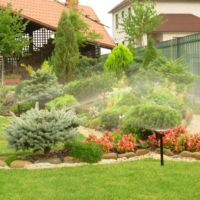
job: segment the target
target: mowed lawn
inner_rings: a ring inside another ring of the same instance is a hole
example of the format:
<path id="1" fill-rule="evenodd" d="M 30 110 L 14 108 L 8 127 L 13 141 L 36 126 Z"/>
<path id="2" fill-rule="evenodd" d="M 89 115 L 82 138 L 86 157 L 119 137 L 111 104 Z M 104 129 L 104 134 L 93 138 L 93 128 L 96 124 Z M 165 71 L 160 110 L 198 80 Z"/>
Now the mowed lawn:
<path id="1" fill-rule="evenodd" d="M 5 200 L 200 200 L 200 163 L 196 162 L 197 163 L 176 162 L 168 161 L 165 167 L 160 167 L 159 162 L 151 159 L 135 161 L 126 163 L 103 165 L 93 165 L 71 168 L 26 170 L 0 170 L 0 199 Z"/>

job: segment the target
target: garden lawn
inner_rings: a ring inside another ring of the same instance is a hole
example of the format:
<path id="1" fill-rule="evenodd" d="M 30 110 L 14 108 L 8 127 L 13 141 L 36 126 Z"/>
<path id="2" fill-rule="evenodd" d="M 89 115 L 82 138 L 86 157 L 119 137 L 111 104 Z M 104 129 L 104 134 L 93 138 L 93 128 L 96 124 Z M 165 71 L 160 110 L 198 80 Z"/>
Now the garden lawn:
<path id="1" fill-rule="evenodd" d="M 192 163 L 167 161 L 165 167 L 160 167 L 159 162 L 151 159 L 149 159 L 125 163 L 105 165 L 93 165 L 71 168 L 49 169 L 23 170 L 0 170 L 0 199 L 13 200 L 91 200 L 89 199 L 98 200 L 173 200 L 200 200 L 200 162 Z"/>

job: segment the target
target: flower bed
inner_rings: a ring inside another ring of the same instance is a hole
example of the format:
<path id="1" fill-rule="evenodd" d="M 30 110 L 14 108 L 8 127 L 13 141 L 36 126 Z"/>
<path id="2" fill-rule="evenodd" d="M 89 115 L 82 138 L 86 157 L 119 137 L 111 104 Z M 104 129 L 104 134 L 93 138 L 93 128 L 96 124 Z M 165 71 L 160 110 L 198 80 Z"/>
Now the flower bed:
<path id="1" fill-rule="evenodd" d="M 90 134 L 86 139 L 84 142 L 86 143 L 91 142 L 95 143 L 100 144 L 104 153 L 112 152 L 123 153 L 130 152 L 134 152 L 134 151 L 136 147 L 136 141 L 135 137 L 131 134 L 123 134 L 120 129 L 115 131 L 109 132 L 110 131 L 105 131 L 103 136 L 101 138 L 97 138 L 94 134 Z"/>
<path id="2" fill-rule="evenodd" d="M 190 152 L 200 151 L 200 133 L 199 133 L 192 135 L 189 133 L 187 129 L 182 126 L 179 126 L 179 127 L 169 130 L 165 132 L 165 136 L 163 137 L 164 147 L 173 151 L 174 152 L 178 153 L 184 151 L 192 151 Z M 158 147 L 159 147 L 159 141 L 156 140 L 156 135 L 154 132 L 154 134 L 148 137 L 148 143 L 150 147 L 154 149 Z"/>

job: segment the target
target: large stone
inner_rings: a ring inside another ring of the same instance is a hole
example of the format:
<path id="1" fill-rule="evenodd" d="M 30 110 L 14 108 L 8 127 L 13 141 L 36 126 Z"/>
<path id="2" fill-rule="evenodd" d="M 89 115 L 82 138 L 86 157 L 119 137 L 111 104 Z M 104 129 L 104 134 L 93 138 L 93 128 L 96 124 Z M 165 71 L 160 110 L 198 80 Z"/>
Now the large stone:
<path id="1" fill-rule="evenodd" d="M 44 163 L 57 164 L 61 164 L 62 162 L 60 158 L 46 158 L 44 159 L 40 159 L 35 162 L 36 163 Z"/>
<path id="2" fill-rule="evenodd" d="M 5 162 L 1 160 L 0 161 L 0 167 L 6 167 L 7 166 Z"/>
<path id="3" fill-rule="evenodd" d="M 14 161 L 10 164 L 11 169 L 12 168 L 23 168 L 27 166 L 33 164 L 31 162 L 24 160 L 16 160 Z"/>
<path id="4" fill-rule="evenodd" d="M 6 157 L 0 157 L 0 161 L 5 161 L 6 159 Z"/>
<path id="5" fill-rule="evenodd" d="M 70 156 L 66 156 L 65 158 L 64 156 L 63 162 L 66 163 L 80 163 L 81 161 L 81 160 L 74 158 Z"/>
<path id="6" fill-rule="evenodd" d="M 133 152 L 127 152 L 129 153 L 118 154 L 118 158 L 131 158 L 136 156 L 137 155 Z"/>
<path id="7" fill-rule="evenodd" d="M 193 157 L 193 153 L 188 151 L 184 151 L 180 153 L 179 156 L 182 157 L 189 158 Z"/>
<path id="8" fill-rule="evenodd" d="M 198 160 L 200 160 L 200 152 L 194 152 L 192 155 L 192 157 Z"/>
<path id="9" fill-rule="evenodd" d="M 136 151 L 136 156 L 142 156 L 148 154 L 150 151 L 147 149 L 140 149 Z"/>
<path id="10" fill-rule="evenodd" d="M 117 159 L 117 157 L 118 157 L 116 153 L 105 153 L 104 155 L 103 153 L 102 159 Z"/>
<path id="11" fill-rule="evenodd" d="M 169 149 L 165 149 L 164 147 L 163 151 L 164 155 L 169 156 L 174 156 L 173 152 Z M 160 148 L 156 149 L 156 153 L 159 153 L 160 155 L 160 149 L 158 149 Z"/>

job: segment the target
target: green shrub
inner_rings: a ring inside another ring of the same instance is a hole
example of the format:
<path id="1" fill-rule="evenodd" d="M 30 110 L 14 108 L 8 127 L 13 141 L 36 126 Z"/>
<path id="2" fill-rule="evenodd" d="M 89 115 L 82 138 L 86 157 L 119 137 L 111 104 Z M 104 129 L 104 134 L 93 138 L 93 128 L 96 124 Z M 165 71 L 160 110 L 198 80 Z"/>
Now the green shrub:
<path id="1" fill-rule="evenodd" d="M 105 70 L 109 71 L 114 72 L 119 76 L 122 72 L 127 70 L 129 66 L 133 61 L 134 58 L 132 52 L 126 46 L 122 45 L 118 45 L 112 50 L 111 54 L 108 57 L 105 63 Z"/>
<path id="2" fill-rule="evenodd" d="M 139 100 L 137 96 L 131 91 L 129 92 L 125 92 L 121 95 L 116 104 L 116 106 L 133 106 L 137 104 L 138 104 Z"/>
<path id="3" fill-rule="evenodd" d="M 181 59 L 175 60 L 170 60 L 161 55 L 162 56 L 157 57 L 157 59 L 156 59 L 150 63 L 148 69 L 151 71 L 156 71 L 162 78 L 167 79 L 171 82 L 177 83 L 179 91 L 181 91 L 185 88 L 188 88 L 194 82 L 196 78 L 195 77 L 192 73 L 188 72 L 187 67 L 183 64 Z"/>
<path id="4" fill-rule="evenodd" d="M 15 113 L 16 114 L 21 114 L 29 110 L 34 107 L 34 104 L 32 102 L 26 101 L 28 102 L 19 102 L 18 104 L 14 104 L 11 109 L 11 111 Z"/>
<path id="5" fill-rule="evenodd" d="M 80 60 L 79 59 L 79 64 L 78 66 L 80 75 L 83 77 L 88 77 L 94 74 L 95 73 L 99 73 L 103 72 L 103 65 L 104 61 L 102 58 L 100 61 L 95 58 L 90 58 L 86 56 L 82 56 Z"/>
<path id="6" fill-rule="evenodd" d="M 101 123 L 101 122 L 100 118 L 94 118 L 96 119 L 92 119 L 88 120 L 87 125 L 88 126 L 93 129 L 98 129 L 100 127 Z"/>
<path id="7" fill-rule="evenodd" d="M 40 106 L 43 106 L 46 102 L 55 98 L 56 97 L 61 95 L 62 93 L 62 88 L 60 84 L 58 84 L 55 74 L 49 73 L 48 71 L 42 70 L 36 70 L 38 71 L 32 73 L 31 75 L 31 79 L 29 80 L 22 81 L 16 88 L 16 95 L 19 101 L 22 102 L 30 101 L 33 103 L 39 102 Z"/>
<path id="8" fill-rule="evenodd" d="M 85 162 L 91 163 L 95 163 L 101 160 L 102 154 L 102 150 L 100 145 L 99 144 L 91 143 L 85 143 L 74 141 L 76 142 L 72 143 L 71 150 L 71 154 L 72 156 Z"/>
<path id="9" fill-rule="evenodd" d="M 137 106 L 130 110 L 129 114 L 123 119 L 123 128 L 124 132 L 129 133 L 140 134 L 144 135 L 146 131 L 148 133 L 146 134 L 151 134 L 152 130 L 159 130 L 172 128 L 177 126 L 181 124 L 181 120 L 182 120 L 180 112 L 172 108 L 160 105 L 146 104 L 142 104 Z"/>
<path id="10" fill-rule="evenodd" d="M 85 79 L 76 80 L 69 83 L 64 87 L 64 90 L 65 94 L 73 95 L 75 97 L 79 100 L 84 100 L 94 98 L 98 95 L 104 92 L 110 91 L 111 90 L 114 83 L 115 83 L 115 79 L 111 76 L 107 74 L 102 74 L 100 75 L 93 75 L 92 77 Z"/>
<path id="11" fill-rule="evenodd" d="M 100 116 L 100 123 L 102 128 L 110 130 L 114 128 L 118 128 L 120 121 L 120 114 L 121 114 L 118 109 L 114 108 L 110 109 L 108 109 L 102 112 Z"/>
<path id="12" fill-rule="evenodd" d="M 66 112 L 65 110 L 57 110 L 53 109 L 49 111 L 47 110 L 40 110 L 36 107 L 35 109 L 32 109 L 23 114 L 19 117 L 14 116 L 10 124 L 6 127 L 5 132 L 6 137 L 10 146 L 18 150 L 22 149 L 23 150 L 29 149 L 36 150 L 43 150 L 46 154 L 57 142 L 64 142 L 68 139 L 72 137 L 77 133 L 75 128 L 79 125 L 79 121 L 75 114 L 71 111 Z"/>
<path id="13" fill-rule="evenodd" d="M 106 99 L 107 103 L 107 107 L 110 108 L 115 107 L 128 106 L 132 106 L 138 104 L 139 100 L 133 92 L 132 90 L 124 91 L 125 90 L 119 91 L 121 90 L 113 92 L 113 94 Z"/>
<path id="14" fill-rule="evenodd" d="M 100 115 L 100 124 L 102 128 L 110 130 L 114 128 L 115 129 L 121 126 L 122 119 L 126 114 L 127 113 L 129 112 L 130 107 L 128 106 L 123 106 L 121 107 L 112 107 L 114 108 L 104 110 Z"/>
<path id="15" fill-rule="evenodd" d="M 70 95 L 63 95 L 65 96 L 58 97 L 55 99 L 45 104 L 45 107 L 48 109 L 50 109 L 54 107 L 58 109 L 69 107 L 74 107 L 78 105 L 78 102 L 74 96 Z"/>
<path id="16" fill-rule="evenodd" d="M 176 109 L 180 109 L 180 106 L 178 101 L 176 92 L 171 88 L 161 87 L 162 86 L 157 86 L 145 97 L 145 101 L 150 103 L 153 104 L 161 105 L 170 107 Z"/>

